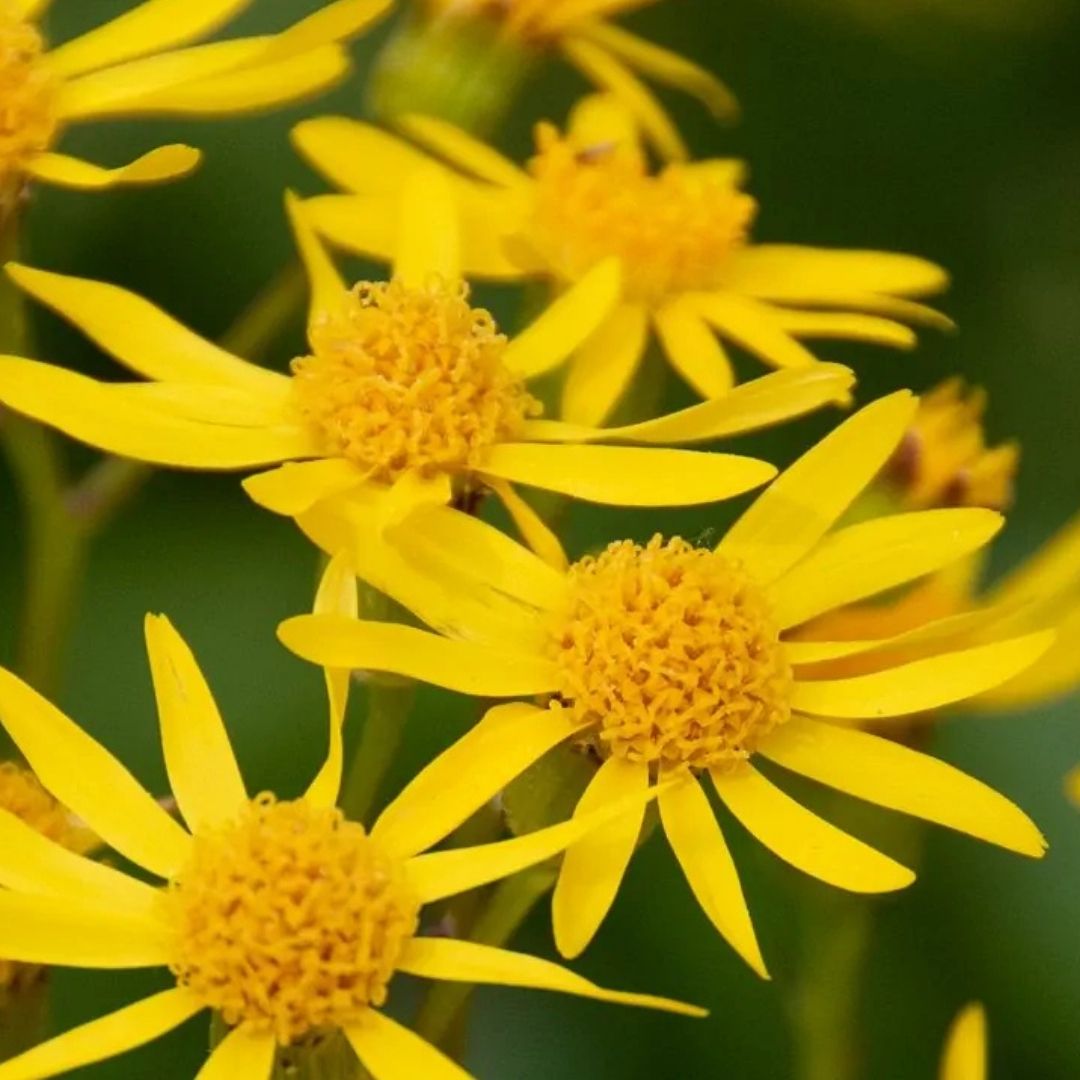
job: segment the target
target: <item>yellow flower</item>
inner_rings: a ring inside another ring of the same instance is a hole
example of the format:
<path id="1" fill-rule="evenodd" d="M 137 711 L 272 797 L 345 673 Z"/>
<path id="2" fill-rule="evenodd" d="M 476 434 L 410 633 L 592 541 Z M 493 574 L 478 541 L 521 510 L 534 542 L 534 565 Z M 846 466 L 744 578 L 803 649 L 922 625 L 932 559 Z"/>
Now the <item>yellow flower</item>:
<path id="1" fill-rule="evenodd" d="M 50 841 L 74 852 L 84 854 L 96 847 L 97 841 L 92 832 L 79 822 L 45 790 L 32 772 L 13 762 L 0 762 L 0 811 L 14 816 Z M 40 970 L 37 966 L 18 964 L 0 957 L 0 1002 L 8 991 L 16 991 L 38 978 Z"/>
<path id="2" fill-rule="evenodd" d="M 593 84 L 616 95 L 661 155 L 678 161 L 688 156 L 684 142 L 659 101 L 638 77 L 637 73 L 695 96 L 718 118 L 733 118 L 739 109 L 729 89 L 708 70 L 682 56 L 612 24 L 609 17 L 657 2 L 653 0 L 418 0 L 433 19 L 490 21 L 500 35 L 513 38 L 534 49 L 556 49 Z"/>
<path id="3" fill-rule="evenodd" d="M 445 122 L 415 117 L 402 122 L 408 132 L 461 171 L 453 177 L 463 226 L 462 249 L 465 276 L 506 280 L 545 279 L 559 290 L 577 282 L 603 259 L 616 258 L 622 271 L 621 301 L 572 359 L 563 393 L 562 418 L 577 424 L 601 423 L 626 391 L 654 333 L 675 370 L 704 398 L 728 394 L 736 378 L 721 338 L 774 367 L 798 370 L 817 362 L 801 339 L 842 338 L 901 348 L 913 348 L 916 336 L 904 321 L 949 325 L 943 317 L 911 299 L 940 291 L 948 284 L 944 271 L 925 260 L 905 255 L 750 243 L 749 234 L 757 203 L 741 191 L 742 163 L 721 159 L 674 165 L 653 174 L 626 112 L 608 98 L 593 97 L 576 107 L 566 137 L 549 124 L 538 128 L 538 153 L 525 170 Z M 390 259 L 397 243 L 389 204 L 406 173 L 427 159 L 421 152 L 373 127 L 332 116 L 303 122 L 293 130 L 298 149 L 333 183 L 352 194 L 316 197 L 305 204 L 318 231 L 341 247 L 373 257 Z"/>
<path id="4" fill-rule="evenodd" d="M 618 289 L 618 271 L 611 261 L 600 265 L 512 342 L 499 333 L 489 313 L 471 307 L 455 267 L 453 205 L 441 173 L 429 169 L 406 184 L 407 209 L 393 282 L 347 289 L 294 201 L 289 206 L 312 286 L 308 355 L 294 361 L 290 377 L 255 366 L 198 337 L 141 298 L 109 285 L 10 265 L 7 271 L 22 288 L 76 324 L 101 347 L 153 383 L 107 384 L 43 363 L 0 356 L 0 402 L 100 449 L 157 464 L 206 469 L 241 469 L 290 461 L 284 468 L 249 479 L 244 486 L 259 503 L 285 515 L 301 513 L 324 497 L 344 491 L 379 506 L 390 521 L 418 502 L 450 503 L 485 485 L 498 493 L 532 544 L 554 558 L 559 544 L 511 485 L 517 482 L 601 503 L 632 506 L 688 505 L 723 499 L 761 485 L 776 475 L 772 466 L 752 458 L 651 446 L 599 446 L 598 441 L 670 443 L 713 439 L 779 422 L 830 402 L 852 385 L 849 370 L 831 364 L 759 379 L 725 398 L 644 423 L 605 431 L 536 419 L 539 410 L 522 381 L 562 361 L 605 318 Z"/>
<path id="5" fill-rule="evenodd" d="M 974 1003 L 965 1007 L 958 1015 L 951 1026 L 944 1051 L 938 1080 L 986 1080 L 988 1073 L 987 1050 L 987 1022 L 984 1008 L 980 1004 Z"/>
<path id="6" fill-rule="evenodd" d="M 348 71 L 348 56 L 340 44 L 387 9 L 390 0 L 339 0 L 278 35 L 246 38 L 181 49 L 176 48 L 206 37 L 248 5 L 251 0 L 148 0 L 122 15 L 72 41 L 48 50 L 36 23 L 50 0 L 0 0 L 0 94 L 3 98 L 4 121 L 0 139 L 0 216 L 12 209 L 25 178 L 77 188 L 97 189 L 120 184 L 152 183 L 186 174 L 199 162 L 198 151 L 183 145 L 162 146 L 125 166 L 109 170 L 53 150 L 65 129 L 90 120 L 167 113 L 198 115 L 241 112 L 302 98 L 336 83 Z"/>
<path id="7" fill-rule="evenodd" d="M 608 807 L 589 822 L 572 821 L 497 844 L 422 854 L 461 823 L 460 805 L 419 803 L 410 785 L 368 832 L 335 809 L 341 772 L 341 729 L 349 674 L 328 670 L 331 748 L 326 763 L 303 797 L 290 801 L 248 795 L 214 701 L 191 652 L 166 618 L 148 616 L 146 634 L 167 770 L 187 830 L 167 814 L 113 756 L 16 677 L 0 669 L 0 719 L 51 793 L 82 815 L 112 848 L 166 884 L 153 885 L 68 851 L 5 811 L 0 816 L 0 953 L 24 962 L 102 969 L 168 967 L 178 985 L 74 1030 L 0 1065 L 0 1080 L 31 1080 L 74 1069 L 118 1054 L 161 1036 L 202 1010 L 215 1009 L 231 1028 L 200 1075 L 205 1080 L 270 1077 L 276 1049 L 339 1028 L 372 1073 L 390 1080 L 467 1075 L 382 1011 L 395 975 L 541 988 L 694 1016 L 703 1011 L 666 999 L 608 991 L 550 962 L 488 946 L 421 933 L 424 906 L 547 859 L 627 807 Z M 355 579 L 343 560 L 335 560 L 324 575 L 315 610 L 356 613 Z M 413 784 L 423 786 L 443 767 L 438 758 Z"/>
<path id="8" fill-rule="evenodd" d="M 1010 678 L 1044 653 L 1054 635 L 1042 633 L 941 654 L 858 678 L 817 681 L 804 673 L 807 662 L 877 647 L 877 643 L 799 644 L 788 632 L 820 614 L 926 575 L 984 545 L 1000 528 L 1001 515 L 982 509 L 927 510 L 829 531 L 895 450 L 916 409 L 910 394 L 900 392 L 861 409 L 779 477 L 712 550 L 678 540 L 618 543 L 560 573 L 485 524 L 434 508 L 418 512 L 394 537 L 393 553 L 370 544 L 366 516 L 350 503 L 325 503 L 300 521 L 314 539 L 333 550 L 346 547 L 357 568 L 438 632 L 336 616 L 301 616 L 281 624 L 280 640 L 305 659 L 338 667 L 392 672 L 482 697 L 548 696 L 547 708 L 524 704 L 490 715 L 445 757 L 441 780 L 429 779 L 427 797 L 445 802 L 496 793 L 557 743 L 575 740 L 602 764 L 578 805 L 578 814 L 647 787 L 651 775 L 673 783 L 658 794 L 662 827 L 701 906 L 719 931 L 759 974 L 766 972 L 735 869 L 703 786 L 704 779 L 752 834 L 787 862 L 827 882 L 860 893 L 904 888 L 915 877 L 909 870 L 823 820 L 784 793 L 756 765 L 761 759 L 870 802 L 945 825 L 1027 856 L 1040 857 L 1046 845 L 1034 824 L 1007 799 L 943 762 L 855 728 L 864 719 L 900 717 L 968 698 Z M 554 899 L 555 938 L 563 955 L 576 956 L 589 942 L 611 904 L 637 842 L 643 814 L 636 811 L 574 846 L 564 860 Z"/>
<path id="9" fill-rule="evenodd" d="M 1067 792 L 1069 797 L 1076 806 L 1080 809 L 1080 767 L 1076 767 L 1069 775 L 1067 779 Z"/>

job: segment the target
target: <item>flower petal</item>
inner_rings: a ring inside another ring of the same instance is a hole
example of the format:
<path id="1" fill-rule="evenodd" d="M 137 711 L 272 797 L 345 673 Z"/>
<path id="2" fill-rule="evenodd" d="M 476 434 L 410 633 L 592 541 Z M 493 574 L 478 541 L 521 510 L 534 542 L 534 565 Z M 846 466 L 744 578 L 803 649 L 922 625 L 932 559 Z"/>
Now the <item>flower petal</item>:
<path id="1" fill-rule="evenodd" d="M 421 1077 L 425 1080 L 472 1080 L 470 1075 L 439 1050 L 411 1031 L 375 1009 L 369 1009 L 361 1021 L 350 1025 L 344 1029 L 346 1037 L 367 1072 L 376 1080 L 416 1080 Z"/>
<path id="2" fill-rule="evenodd" d="M 704 441 L 766 428 L 834 403 L 848 392 L 854 383 L 854 374 L 840 365 L 821 363 L 813 366 L 768 374 L 737 386 L 722 398 L 710 400 L 662 417 L 616 428 L 587 427 L 547 420 L 527 421 L 522 432 L 524 440 L 549 442 L 637 441 L 662 444 Z"/>
<path id="3" fill-rule="evenodd" d="M 518 494 L 511 484 L 498 478 L 488 477 L 487 484 L 503 504 L 515 526 L 531 550 L 550 566 L 560 572 L 565 572 L 569 564 L 566 554 L 557 536 L 530 504 Z"/>
<path id="4" fill-rule="evenodd" d="M 942 707 L 974 696 L 1002 684 L 1034 663 L 1053 645 L 1054 633 L 1049 631 L 934 656 L 870 674 L 843 679 L 796 682 L 791 701 L 793 708 L 813 715 L 843 719 L 878 719 L 909 715 Z"/>
<path id="5" fill-rule="evenodd" d="M 704 398 L 719 398 L 731 391 L 735 381 L 735 373 L 723 347 L 716 336 L 696 311 L 686 301 L 675 301 L 665 305 L 655 313 L 654 319 L 660 342 L 670 362 L 691 387 Z"/>
<path id="6" fill-rule="evenodd" d="M 574 356 L 563 388 L 562 411 L 564 419 L 573 424 L 590 425 L 602 423 L 623 396 L 640 364 L 648 345 L 648 313 L 643 307 L 626 304 L 616 309 L 586 341 Z"/>
<path id="7" fill-rule="evenodd" d="M 612 312 L 620 296 L 622 284 L 621 263 L 615 259 L 608 259 L 600 263 L 549 305 L 543 313 L 510 342 L 503 357 L 507 367 L 527 379 L 546 373 L 558 367 L 596 332 Z"/>
<path id="8" fill-rule="evenodd" d="M 0 402 L 69 436 L 102 450 L 155 464 L 179 467 L 228 470 L 269 464 L 315 454 L 310 434 L 294 427 L 246 428 L 197 422 L 169 414 L 132 396 L 116 392 L 116 387 L 58 367 L 21 358 L 0 356 Z"/>
<path id="9" fill-rule="evenodd" d="M 444 169 L 432 162 L 425 162 L 406 176 L 402 189 L 398 211 L 398 235 L 394 253 L 394 277 L 415 288 L 422 288 L 434 274 L 448 282 L 454 282 L 460 277 L 462 263 L 460 238 L 461 226 L 453 189 Z"/>
<path id="10" fill-rule="evenodd" d="M 770 590 L 774 614 L 781 628 L 793 627 L 821 614 L 925 576 L 982 547 L 999 532 L 1005 521 L 999 513 L 976 508 L 958 508 L 899 514 L 855 524 L 828 535 L 806 558 L 789 570 Z"/>
<path id="11" fill-rule="evenodd" d="M 137 294 L 107 283 L 48 272 L 9 262 L 5 270 L 21 289 L 77 327 L 98 346 L 132 370 L 150 379 L 190 384 L 236 386 L 277 396 L 289 385 L 287 378 L 241 359 L 201 337 Z"/>
<path id="12" fill-rule="evenodd" d="M 1053 598 L 1057 600 L 1080 593 L 1080 514 L 1077 514 L 1041 548 L 1030 558 L 996 584 L 987 597 L 987 603 L 1012 605 L 1032 601 L 1038 602 Z"/>
<path id="13" fill-rule="evenodd" d="M 1018 853 L 1038 858 L 1045 854 L 1046 844 L 1033 822 L 1010 801 L 986 785 L 950 765 L 885 738 L 803 717 L 795 717 L 772 734 L 758 750 L 763 756 L 788 769 L 868 802 L 943 825 Z"/>
<path id="14" fill-rule="evenodd" d="M 441 938 L 413 938 L 406 947 L 398 968 L 421 978 L 549 990 L 620 1004 L 657 1009 L 687 1016 L 700 1017 L 707 1015 L 705 1010 L 666 998 L 607 990 L 557 964 L 539 958 L 471 942 Z"/>
<path id="15" fill-rule="evenodd" d="M 561 46 L 566 56 L 588 79 L 616 96 L 634 116 L 641 128 L 662 158 L 672 161 L 685 161 L 689 155 L 685 144 L 675 126 L 651 91 L 611 52 L 583 38 L 574 36 L 563 40 Z"/>
<path id="16" fill-rule="evenodd" d="M 710 774 L 721 799 L 749 832 L 776 855 L 798 869 L 831 885 L 858 893 L 881 893 L 905 888 L 916 879 L 913 872 L 809 811 L 774 785 L 748 763 L 736 772 L 727 774 L 716 771 Z"/>
<path id="17" fill-rule="evenodd" d="M 347 708 L 351 678 L 350 670 L 326 668 L 325 673 L 329 710 L 329 733 L 327 759 L 305 794 L 305 798 L 314 805 L 330 807 L 336 804 L 340 789 L 343 767 L 343 727 Z M 345 553 L 337 553 L 328 563 L 320 581 L 314 604 L 314 614 L 335 613 L 355 620 L 359 615 L 359 600 L 355 574 Z"/>
<path id="18" fill-rule="evenodd" d="M 342 309 L 347 297 L 347 288 L 341 276 L 306 215 L 305 204 L 291 191 L 286 191 L 285 204 L 288 217 L 310 286 L 310 297 L 308 323 L 309 336 L 314 327 Z"/>
<path id="19" fill-rule="evenodd" d="M 592 940 L 613 904 L 637 844 L 647 804 L 641 803 L 604 826 L 593 830 L 566 850 L 552 900 L 553 925 L 556 944 L 561 956 L 572 959 L 580 955 Z M 647 790 L 649 782 L 648 766 L 611 757 L 600 767 L 576 806 L 573 820 L 587 818 L 600 808 L 620 803 Z"/>
<path id="20" fill-rule="evenodd" d="M 393 673 L 466 694 L 490 697 L 522 696 L 553 691 L 557 681 L 556 665 L 542 656 L 442 637 L 432 633 L 404 625 L 349 619 L 339 615 L 307 615 L 285 620 L 278 628 L 278 636 L 285 646 L 305 660 L 327 667 Z"/>
<path id="21" fill-rule="evenodd" d="M 782 329 L 775 310 L 767 305 L 735 294 L 719 293 L 695 295 L 692 302 L 699 315 L 724 336 L 755 355 L 766 364 L 778 368 L 798 367 L 816 363 L 817 357 Z"/>
<path id="22" fill-rule="evenodd" d="M 869 315 L 779 309 L 776 313 L 777 323 L 784 332 L 797 338 L 827 338 L 858 341 L 906 350 L 914 348 L 917 343 L 917 336 L 910 328 L 894 321 Z"/>
<path id="23" fill-rule="evenodd" d="M 696 778 L 688 773 L 678 783 L 662 790 L 658 799 L 662 825 L 671 847 L 702 910 L 720 933 L 757 974 L 769 979 L 734 862 L 704 791 Z"/>
<path id="24" fill-rule="evenodd" d="M 0 850 L 4 851 L 0 865 L 0 886 L 19 892 L 88 900 L 100 906 L 124 908 L 144 917 L 152 916 L 161 898 L 157 890 L 120 871 L 71 851 L 54 842 L 7 810 L 0 808 Z"/>
<path id="25" fill-rule="evenodd" d="M 872 403 L 855 413 L 787 469 L 734 525 L 717 549 L 726 556 L 739 560 L 761 585 L 771 584 L 809 553 L 886 463 L 900 441 L 915 412 L 918 402 L 908 391 L 900 391 Z"/>
<path id="26" fill-rule="evenodd" d="M 276 1042 L 272 1032 L 252 1032 L 243 1026 L 232 1029 L 212 1051 L 209 1058 L 197 1074 L 196 1080 L 269 1080 L 273 1071 L 276 1052 Z"/>
<path id="27" fill-rule="evenodd" d="M 549 445 L 519 443 L 494 446 L 482 468 L 483 473 L 597 503 L 621 506 L 685 506 L 721 501 L 767 483 L 777 474 L 774 467 L 757 459 L 732 455 L 655 447 Z"/>
<path id="28" fill-rule="evenodd" d="M 0 718 L 11 737 L 43 785 L 74 814 L 82 818 L 103 841 L 139 865 L 164 878 L 173 878 L 187 862 L 192 840 L 111 754 L 36 692 L 12 674 L 0 668 Z"/>
<path id="29" fill-rule="evenodd" d="M 0 953 L 5 959 L 26 963 L 85 968 L 116 969 L 166 966 L 172 958 L 168 924 L 152 915 L 135 913 L 131 908 L 88 904 L 72 897 L 25 894 L 4 889 L 0 891 Z"/>
<path id="30" fill-rule="evenodd" d="M 106 168 L 68 155 L 52 152 L 40 153 L 27 164 L 27 171 L 38 180 L 74 189 L 97 190 L 118 186 L 152 184 L 178 178 L 189 174 L 199 165 L 202 155 L 197 149 L 181 144 L 174 144 L 156 148 L 126 165 L 114 168 Z"/>
<path id="31" fill-rule="evenodd" d="M 245 478 L 240 484 L 256 504 L 279 514 L 293 517 L 302 514 L 324 499 L 342 493 L 363 484 L 364 474 L 356 465 L 342 458 L 328 458 L 302 462 L 288 463 L 269 471 Z"/>
<path id="32" fill-rule="evenodd" d="M 145 636 L 160 722 L 162 742 L 170 784 L 181 812 L 190 830 L 196 834 L 215 829 L 234 821 L 249 799 L 224 725 L 210 689 L 190 649 L 165 616 L 146 615 Z"/>
<path id="33" fill-rule="evenodd" d="M 0 1080 L 42 1080 L 109 1059 L 146 1044 L 169 1033 L 205 1008 L 205 1004 L 184 988 L 174 988 L 153 995 L 98 1019 L 74 1028 L 0 1064 Z"/>
<path id="34" fill-rule="evenodd" d="M 436 117 L 413 114 L 395 118 L 395 124 L 411 138 L 461 171 L 470 174 L 475 178 L 497 186 L 512 187 L 531 182 L 529 175 L 508 158 L 487 144 L 475 138 L 463 129 Z"/>
<path id="35" fill-rule="evenodd" d="M 67 77 L 178 46 L 208 36 L 249 5 L 252 0 L 147 0 L 130 10 L 95 29 L 50 51 L 47 55 L 47 64 L 53 74 Z"/>
<path id="36" fill-rule="evenodd" d="M 575 733 L 575 726 L 562 708 L 542 709 L 527 703 L 511 703 L 490 708 L 482 720 L 460 739 L 427 765 L 383 811 L 371 832 L 381 843 L 403 857 L 414 855 L 435 845 L 548 751 Z"/>
<path id="37" fill-rule="evenodd" d="M 941 1065 L 940 1080 L 986 1080 L 988 1073 L 987 1048 L 987 1024 L 985 1010 L 980 1004 L 974 1003 L 965 1007 L 956 1018 L 950 1028 Z"/>

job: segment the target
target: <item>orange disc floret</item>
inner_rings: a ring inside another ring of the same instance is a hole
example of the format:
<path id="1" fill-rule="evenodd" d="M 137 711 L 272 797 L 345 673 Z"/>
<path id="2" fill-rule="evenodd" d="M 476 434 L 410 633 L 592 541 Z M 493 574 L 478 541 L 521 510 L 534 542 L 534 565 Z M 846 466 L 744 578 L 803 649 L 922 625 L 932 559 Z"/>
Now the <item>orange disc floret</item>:
<path id="1" fill-rule="evenodd" d="M 400 282 L 358 284 L 341 310 L 323 319 L 311 332 L 313 354 L 293 361 L 294 400 L 301 415 L 319 434 L 327 454 L 344 456 L 364 469 L 374 481 L 391 482 L 409 469 L 426 473 L 479 467 L 494 444 L 517 437 L 526 418 L 537 413 L 540 407 L 503 363 L 506 341 L 489 312 L 470 307 L 468 285 L 432 277 L 421 289 Z"/>
<path id="2" fill-rule="evenodd" d="M 671 295 L 719 287 L 730 254 L 745 244 L 758 206 L 753 198 L 739 190 L 743 170 L 737 162 L 719 161 L 688 165 L 671 164 L 654 176 L 643 156 L 613 143 L 583 151 L 549 124 L 538 128 L 538 153 L 529 165 L 537 186 L 532 232 L 533 243 L 562 277 L 573 282 L 606 257 L 618 257 L 622 263 L 627 291 L 637 300 L 656 303 Z"/>
<path id="3" fill-rule="evenodd" d="M 34 27 L 13 13 L 7 0 L 0 0 L 0 197 L 15 182 L 29 160 L 46 149 L 55 138 L 57 123 L 53 107 L 54 80 L 40 62 L 44 47 L 43 38 Z"/>
<path id="4" fill-rule="evenodd" d="M 235 824 L 196 838 L 191 861 L 169 890 L 168 901 L 175 931 L 175 958 L 171 967 L 178 980 L 230 1023 L 272 1032 L 280 1045 L 287 1045 L 309 1034 L 357 1022 L 368 1008 L 383 1005 L 401 953 L 417 929 L 419 904 L 406 879 L 403 866 L 382 851 L 359 824 L 345 821 L 340 810 L 316 807 L 306 801 L 280 802 L 266 794 L 254 800 Z"/>
<path id="5" fill-rule="evenodd" d="M 733 767 L 746 760 L 765 736 L 789 719 L 792 677 L 766 597 L 742 569 L 715 551 L 697 548 L 683 540 L 654 537 L 645 547 L 626 540 L 613 544 L 599 556 L 583 559 L 570 570 L 571 598 L 554 631 L 554 652 L 561 676 L 560 695 L 581 721 L 597 724 L 597 747 L 602 754 L 667 767 L 686 765 L 694 769 Z"/>

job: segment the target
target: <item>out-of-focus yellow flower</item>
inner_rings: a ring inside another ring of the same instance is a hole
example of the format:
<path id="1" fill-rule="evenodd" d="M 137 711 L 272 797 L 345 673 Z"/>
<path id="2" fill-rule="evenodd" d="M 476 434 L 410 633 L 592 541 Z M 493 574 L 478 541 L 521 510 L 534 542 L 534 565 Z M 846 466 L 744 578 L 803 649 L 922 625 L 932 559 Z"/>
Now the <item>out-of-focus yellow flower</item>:
<path id="1" fill-rule="evenodd" d="M 5 811 L 0 818 L 0 953 L 27 962 L 101 969 L 169 967 L 178 985 L 67 1033 L 0 1065 L 0 1080 L 51 1076 L 117 1055 L 159 1037 L 203 1010 L 216 1010 L 231 1028 L 199 1076 L 206 1078 L 269 1078 L 277 1047 L 340 1029 L 370 1072 L 388 1080 L 466 1077 L 465 1073 L 383 1011 L 394 975 L 540 988 L 692 1015 L 703 1011 L 667 999 L 608 991 L 550 962 L 496 948 L 419 933 L 423 906 L 548 859 L 631 805 L 607 807 L 587 821 L 578 819 L 502 843 L 423 855 L 462 821 L 440 801 L 418 809 L 408 794 L 391 804 L 369 832 L 334 809 L 341 775 L 341 727 L 349 681 L 347 673 L 328 672 L 331 748 L 326 764 L 302 798 L 282 802 L 267 794 L 249 797 L 212 695 L 191 652 L 166 618 L 149 616 L 146 635 L 169 779 L 188 829 L 173 820 L 108 752 L 18 678 L 0 669 L 0 718 L 51 793 L 82 815 L 111 847 L 166 884 L 156 887 L 70 852 Z M 342 561 L 331 562 L 320 588 L 315 610 L 356 613 L 355 578 Z M 413 782 L 425 786 L 445 765 L 438 759 Z M 644 806 L 651 792 L 633 799 Z"/>
<path id="2" fill-rule="evenodd" d="M 1057 629 L 1056 643 L 1040 660 L 1014 679 L 960 706 L 971 709 L 1017 709 L 1037 706 L 1074 691 L 1080 684 L 1080 517 L 1076 517 L 1031 557 L 990 587 L 983 584 L 984 560 L 977 554 L 915 584 L 911 589 L 880 602 L 857 605 L 826 614 L 797 631 L 802 641 L 899 640 L 905 659 L 916 659 L 928 646 L 918 640 L 919 628 L 934 621 L 953 629 L 952 641 L 968 645 L 1001 633 L 1027 633 L 1049 628 Z M 870 507 L 881 512 L 961 505 L 1000 509 L 1011 503 L 1019 450 L 1015 442 L 988 449 L 981 421 L 986 395 L 967 391 L 958 380 L 950 380 L 923 398 L 915 418 L 896 454 L 879 477 Z M 897 660 L 887 650 L 830 662 L 820 673 L 853 675 Z"/>
<path id="3" fill-rule="evenodd" d="M 93 833 L 74 817 L 48 793 L 32 772 L 13 762 L 2 762 L 0 766 L 0 811 L 12 815 L 42 836 L 68 850 L 84 855 L 96 846 L 97 840 Z M 6 993 L 15 992 L 33 982 L 41 972 L 39 966 L 19 964 L 0 957 L 0 1002 Z"/>
<path id="4" fill-rule="evenodd" d="M 1066 784 L 1066 789 L 1070 798 L 1077 807 L 1080 808 L 1080 767 L 1078 767 L 1069 774 Z"/>
<path id="5" fill-rule="evenodd" d="M 288 461 L 284 468 L 250 478 L 244 486 L 258 503 L 283 514 L 301 514 L 324 497 L 349 491 L 381 520 L 396 518 L 416 503 L 465 502 L 483 486 L 497 492 L 534 548 L 559 558 L 559 543 L 511 485 L 520 483 L 596 502 L 632 506 L 692 505 L 724 499 L 766 483 L 777 470 L 753 458 L 648 445 L 709 440 L 776 423 L 825 405 L 848 391 L 853 379 L 848 369 L 828 364 L 758 379 L 725 398 L 640 424 L 606 430 L 543 421 L 523 381 L 560 363 L 604 321 L 618 297 L 619 269 L 611 259 L 597 266 L 512 342 L 500 334 L 488 312 L 472 308 L 457 269 L 454 207 L 442 172 L 428 167 L 408 181 L 393 282 L 346 288 L 295 200 L 289 200 L 292 219 L 311 280 L 310 354 L 293 361 L 291 377 L 250 364 L 197 336 L 136 295 L 112 286 L 11 265 L 7 271 L 22 288 L 76 324 L 97 344 L 153 383 L 105 384 L 45 363 L 0 356 L 0 402 L 102 450 L 158 464 L 203 469 L 241 469 Z M 645 446 L 591 445 L 603 441 L 639 442 Z"/>
<path id="6" fill-rule="evenodd" d="M 251 0 L 147 0 L 121 16 L 71 41 L 48 50 L 37 24 L 49 0 L 0 0 L 0 89 L 4 113 L 0 139 L 0 216 L 12 209 L 26 179 L 85 189 L 158 182 L 185 174 L 197 165 L 199 153 L 188 146 L 172 145 L 159 148 L 120 168 L 102 168 L 53 149 L 66 128 L 92 120 L 160 113 L 204 115 L 241 112 L 299 99 L 330 86 L 346 74 L 349 59 L 340 44 L 388 9 L 390 0 L 338 0 L 279 34 L 177 49 L 206 37 L 248 5 Z"/>
<path id="7" fill-rule="evenodd" d="M 817 361 L 802 339 L 839 338 L 908 349 L 917 339 L 905 322 L 950 325 L 941 315 L 912 300 L 946 288 L 947 274 L 929 261 L 905 255 L 750 243 L 749 234 L 757 203 L 741 190 L 742 163 L 722 159 L 675 165 L 653 174 L 628 113 L 609 97 L 588 98 L 575 109 L 567 136 L 546 123 L 538 129 L 538 153 L 525 171 L 455 127 L 429 118 L 404 119 L 406 130 L 460 170 L 454 180 L 463 224 L 462 249 L 465 276 L 505 280 L 542 279 L 561 290 L 574 284 L 603 260 L 617 258 L 623 273 L 620 303 L 573 357 L 563 391 L 562 416 L 571 423 L 596 424 L 608 416 L 629 385 L 654 333 L 677 372 L 705 399 L 729 393 L 736 376 L 720 339 L 731 342 L 775 368 L 799 370 Z M 353 194 L 317 197 L 305 204 L 319 232 L 343 248 L 378 258 L 392 258 L 396 237 L 389 206 L 405 172 L 427 159 L 417 150 L 375 128 L 340 118 L 320 118 L 298 124 L 293 136 L 300 151 L 334 183 Z"/>
<path id="8" fill-rule="evenodd" d="M 939 1080 L 986 1080 L 988 1073 L 987 1048 L 987 1024 L 985 1010 L 980 1004 L 974 1003 L 965 1007 L 957 1016 L 950 1028 L 945 1046 L 939 1074 Z"/>
<path id="9" fill-rule="evenodd" d="M 571 739 L 602 762 L 576 813 L 646 789 L 652 774 L 672 783 L 659 792 L 660 821 L 694 893 L 714 925 L 757 972 L 766 973 L 738 876 L 702 785 L 706 775 L 722 801 L 760 841 L 794 866 L 833 885 L 868 894 L 903 888 L 914 874 L 801 806 L 756 768 L 759 757 L 859 798 L 951 827 L 1025 855 L 1040 858 L 1046 845 L 1033 823 L 1007 799 L 941 761 L 855 728 L 865 718 L 895 718 L 962 700 L 1008 679 L 1046 652 L 1052 633 L 1001 640 L 852 679 L 807 679 L 805 663 L 863 648 L 846 642 L 807 646 L 789 640 L 787 631 L 822 613 L 925 575 L 983 546 L 1002 524 L 994 511 L 962 508 L 902 515 L 829 531 L 894 451 L 916 410 L 912 396 L 900 392 L 856 413 L 776 480 L 713 550 L 657 537 L 643 547 L 626 540 L 559 573 L 484 523 L 430 509 L 419 512 L 394 537 L 398 563 L 376 583 L 436 631 L 335 616 L 302 616 L 282 623 L 278 636 L 300 657 L 333 667 L 392 672 L 482 697 L 549 696 L 547 708 L 521 703 L 496 708 L 445 758 L 443 778 L 414 786 L 416 800 L 451 802 L 497 792 L 556 744 Z M 572 848 L 564 861 L 554 899 L 555 938 L 563 955 L 576 956 L 591 939 L 613 901 L 638 839 L 643 815 L 636 810 Z M 358 568 L 375 558 L 362 512 L 345 502 L 324 504 L 300 522 L 314 539 L 334 551 L 344 545 Z"/>

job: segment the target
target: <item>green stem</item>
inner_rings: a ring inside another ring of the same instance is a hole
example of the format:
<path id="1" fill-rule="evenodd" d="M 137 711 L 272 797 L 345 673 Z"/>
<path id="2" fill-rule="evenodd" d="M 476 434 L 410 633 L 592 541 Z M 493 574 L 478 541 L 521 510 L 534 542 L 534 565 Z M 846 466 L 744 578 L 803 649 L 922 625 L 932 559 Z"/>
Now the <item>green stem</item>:
<path id="1" fill-rule="evenodd" d="M 493 946 L 502 946 L 508 943 L 540 900 L 554 887 L 558 871 L 553 865 L 543 864 L 520 873 L 504 880 L 497 885 L 472 927 L 468 938 L 472 941 Z M 448 1049 L 447 1044 L 450 1039 L 459 1044 L 452 1048 L 460 1056 L 464 1039 L 461 1022 L 470 998 L 476 987 L 471 983 L 441 982 L 434 985 L 426 997 L 416 1020 L 416 1031 L 430 1042 Z"/>
<path id="2" fill-rule="evenodd" d="M 279 1049 L 271 1080 L 367 1080 L 368 1074 L 362 1067 L 354 1052 L 341 1032 L 336 1031 L 290 1047 Z"/>

